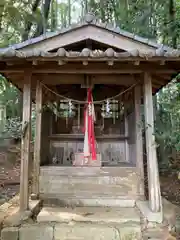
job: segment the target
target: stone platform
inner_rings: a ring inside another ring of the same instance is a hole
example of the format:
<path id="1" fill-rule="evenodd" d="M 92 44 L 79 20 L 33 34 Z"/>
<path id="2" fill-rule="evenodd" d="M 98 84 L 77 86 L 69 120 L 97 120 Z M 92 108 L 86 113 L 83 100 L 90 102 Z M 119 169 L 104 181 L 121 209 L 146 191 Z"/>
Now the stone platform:
<path id="1" fill-rule="evenodd" d="M 37 222 L 41 223 L 44 222 L 54 222 L 65 223 L 76 222 L 97 223 L 102 223 L 107 224 L 111 223 L 118 224 L 130 222 L 133 223 L 139 223 L 140 225 L 140 213 L 134 208 L 123 208 L 93 207 L 79 207 L 73 208 L 49 207 L 43 207 L 37 217 Z"/>
<path id="2" fill-rule="evenodd" d="M 37 224 L 24 225 L 19 228 L 16 227 L 6 228 L 2 230 L 1 237 L 2 240 L 138 240 L 142 239 L 141 236 L 141 232 L 140 228 L 138 224 L 122 224 L 113 226 L 113 225 L 102 224 L 96 225 L 98 224 L 77 223 L 71 224 L 64 224 L 54 223 L 44 224 L 46 223 L 41 224 L 35 223 Z M 133 229 L 136 232 L 132 232 Z"/>
<path id="3" fill-rule="evenodd" d="M 164 211 L 166 217 L 164 222 L 160 224 L 153 222 L 148 222 L 146 218 L 142 214 L 137 207 L 132 208 L 112 207 L 73 207 L 75 208 L 54 206 L 55 207 L 45 206 L 42 207 L 36 217 L 36 214 L 29 219 L 23 219 L 16 221 L 12 217 L 8 220 L 14 220 L 5 224 L 1 232 L 1 240 L 30 240 L 34 239 L 39 240 L 149 240 L 147 239 L 156 240 L 176 240 L 170 234 L 169 232 L 174 224 L 173 221 L 173 212 L 169 202 L 164 202 L 164 209 L 168 209 L 168 212 Z"/>
<path id="4" fill-rule="evenodd" d="M 101 239 L 106 240 L 104 239 L 110 240 L 108 239 L 116 240 L 125 239 L 129 236 L 129 239 L 140 240 L 142 236 L 141 237 L 141 233 L 140 214 L 137 209 L 133 208 L 123 208 L 101 207 L 77 207 L 73 208 L 51 207 L 43 207 L 41 211 L 37 217 L 37 222 L 41 224 L 46 224 L 54 222 L 56 223 L 54 233 L 55 239 L 68 240 L 72 239 L 85 240 Z"/>
<path id="5" fill-rule="evenodd" d="M 138 191 L 139 181 L 138 176 L 136 172 L 136 168 L 132 167 L 123 167 L 119 168 L 113 167 L 64 167 L 44 166 L 46 167 L 41 167 L 39 180 L 40 184 L 40 196 L 43 200 L 49 204 L 54 203 L 52 204 L 67 206 L 96 206 L 103 207 L 101 206 L 124 207 L 135 207 L 135 201 L 140 198 Z"/>

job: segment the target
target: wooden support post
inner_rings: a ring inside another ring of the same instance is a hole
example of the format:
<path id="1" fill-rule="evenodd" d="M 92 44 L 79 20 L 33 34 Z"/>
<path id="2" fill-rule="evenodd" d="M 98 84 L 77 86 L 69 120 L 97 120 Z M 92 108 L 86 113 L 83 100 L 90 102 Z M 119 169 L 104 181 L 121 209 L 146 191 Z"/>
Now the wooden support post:
<path id="1" fill-rule="evenodd" d="M 4 129 L 5 131 L 6 117 L 6 104 L 1 102 L 0 102 L 0 135 L 3 135 Z"/>
<path id="2" fill-rule="evenodd" d="M 24 211 L 28 210 L 29 196 L 29 171 L 30 151 L 31 131 L 31 101 L 32 103 L 31 94 L 31 73 L 25 73 L 24 77 L 23 98 L 23 112 L 22 133 L 21 154 L 21 165 L 20 186 L 20 211 Z"/>
<path id="3" fill-rule="evenodd" d="M 37 80 L 36 91 L 36 123 L 35 134 L 34 153 L 33 172 L 33 178 L 32 195 L 32 199 L 38 199 L 39 195 L 39 177 L 40 169 L 41 151 L 41 138 L 42 120 L 42 86 L 40 82 L 38 81 Z"/>
<path id="4" fill-rule="evenodd" d="M 136 166 L 139 177 L 139 195 L 143 197 L 144 197 L 144 173 L 143 154 L 143 145 L 142 132 L 142 128 L 141 109 L 141 85 L 137 85 L 134 90 L 134 98 L 135 116 L 135 134 L 136 152 Z"/>
<path id="5" fill-rule="evenodd" d="M 154 132 L 154 122 L 153 109 L 152 88 L 152 84 L 151 77 L 149 73 L 145 73 L 144 76 L 144 104 L 145 122 L 146 142 L 147 162 L 148 180 L 149 200 L 149 205 L 152 212 L 160 212 L 162 207 L 160 188 L 159 176 L 157 159 L 156 146 Z"/>
<path id="6" fill-rule="evenodd" d="M 125 135 L 126 137 L 129 136 L 128 122 L 127 115 L 127 111 L 125 111 L 124 120 L 124 122 L 125 126 L 124 124 L 125 128 Z M 125 159 L 126 157 L 125 161 L 128 162 L 129 162 L 129 146 L 127 138 L 125 140 Z"/>

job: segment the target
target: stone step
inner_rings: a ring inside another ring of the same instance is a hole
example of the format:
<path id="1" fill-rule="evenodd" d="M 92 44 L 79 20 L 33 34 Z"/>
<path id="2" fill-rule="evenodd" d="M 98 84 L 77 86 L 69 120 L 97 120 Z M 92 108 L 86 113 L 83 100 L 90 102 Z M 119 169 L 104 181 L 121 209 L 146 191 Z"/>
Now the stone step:
<path id="1" fill-rule="evenodd" d="M 105 206 L 110 205 L 110 201 L 113 202 L 112 206 L 130 206 L 134 206 L 135 200 L 139 198 L 138 193 L 138 177 L 134 168 L 130 167 L 118 168 L 110 167 L 106 168 L 106 167 L 101 168 L 93 167 L 42 167 L 40 175 L 40 195 L 43 200 L 50 199 L 52 200 L 53 198 L 57 199 L 61 202 L 65 202 L 70 203 L 77 205 L 98 206 Z M 125 200 L 127 200 L 127 204 L 125 205 Z M 120 203 L 120 199 L 121 201 L 122 205 Z"/>
<path id="2" fill-rule="evenodd" d="M 42 166 L 40 169 L 40 175 L 43 176 L 71 176 L 86 176 L 84 177 L 91 176 L 118 176 L 125 177 L 128 175 L 136 173 L 136 168 L 134 167 L 91 167 L 74 167 L 52 166 Z"/>
<path id="3" fill-rule="evenodd" d="M 42 223 L 56 222 L 61 223 L 81 222 L 85 223 L 110 224 L 134 223 L 138 223 L 140 226 L 140 214 L 137 209 L 133 208 L 126 208 L 98 207 L 77 207 L 73 208 L 53 207 L 43 207 L 37 217 L 37 222 Z"/>
<path id="4" fill-rule="evenodd" d="M 71 193 L 67 194 L 57 194 L 48 193 L 44 194 L 40 194 L 40 198 L 43 199 L 44 204 L 49 205 L 53 205 L 65 207 L 72 206 L 84 206 L 101 207 L 105 206 L 114 207 L 133 207 L 135 206 L 136 198 L 132 198 L 129 196 L 113 196 L 102 194 L 85 193 L 82 195 L 76 195 Z"/>
<path id="5" fill-rule="evenodd" d="M 35 224 L 29 224 L 18 227 L 4 228 L 1 233 L 1 239 L 6 240 L 36 240 L 34 239 L 41 240 L 142 240 L 140 224 L 136 223 L 131 224 L 127 223 L 111 225 L 106 224 L 82 223 L 67 224 L 63 223 L 54 223 L 50 224 L 42 223 L 37 223 Z"/>

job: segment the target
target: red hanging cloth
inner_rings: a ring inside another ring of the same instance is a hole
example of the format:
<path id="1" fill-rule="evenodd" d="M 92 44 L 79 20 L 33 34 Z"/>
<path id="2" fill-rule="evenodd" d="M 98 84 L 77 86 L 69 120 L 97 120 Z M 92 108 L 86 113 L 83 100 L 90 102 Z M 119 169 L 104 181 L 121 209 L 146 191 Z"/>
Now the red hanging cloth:
<path id="1" fill-rule="evenodd" d="M 95 114 L 93 100 L 92 94 L 92 90 L 90 87 L 87 92 L 87 104 L 85 105 L 84 118 L 84 157 L 86 158 L 90 158 L 88 157 L 92 156 L 92 160 L 96 160 L 97 159 L 96 150 L 96 143 L 94 130 Z"/>

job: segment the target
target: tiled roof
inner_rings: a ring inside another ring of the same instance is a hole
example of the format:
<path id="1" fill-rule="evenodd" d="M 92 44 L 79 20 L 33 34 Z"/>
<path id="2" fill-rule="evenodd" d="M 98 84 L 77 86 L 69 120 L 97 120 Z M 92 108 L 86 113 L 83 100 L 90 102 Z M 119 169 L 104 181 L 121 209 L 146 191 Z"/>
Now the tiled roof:
<path id="1" fill-rule="evenodd" d="M 141 37 L 137 35 L 123 30 L 119 27 L 111 24 L 100 23 L 94 16 L 94 15 L 89 13 L 85 16 L 83 21 L 78 24 L 73 24 L 70 26 L 66 28 L 64 28 L 56 32 L 49 32 L 38 37 L 30 39 L 21 43 L 15 44 L 7 48 L 12 48 L 17 50 L 30 45 L 40 42 L 44 40 L 49 39 L 56 36 L 69 32 L 88 25 L 95 26 L 99 28 L 107 30 L 112 32 L 113 33 L 119 34 L 125 37 L 129 38 L 133 40 L 150 46 L 156 48 L 160 48 L 166 51 L 171 50 L 169 49 L 173 50 L 169 47 L 158 43 L 149 39 Z M 0 52 L 5 51 L 2 49 L 0 49 Z"/>
<path id="2" fill-rule="evenodd" d="M 49 60 L 54 57 L 58 57 L 66 59 L 80 58 L 93 59 L 98 59 L 102 60 L 108 58 L 120 60 L 121 59 L 128 59 L 129 57 L 136 58 L 138 57 L 144 59 L 150 59 L 158 57 L 171 58 L 179 58 L 180 56 L 180 50 L 169 50 L 167 51 L 161 48 L 159 49 L 148 51 L 142 51 L 134 50 L 126 52 L 117 52 L 115 51 L 111 48 L 109 48 L 105 51 L 95 50 L 91 50 L 87 48 L 81 49 L 83 50 L 79 52 L 75 51 L 67 51 L 63 48 L 59 48 L 56 52 L 41 51 L 37 49 L 25 51 L 20 50 L 16 50 L 12 48 L 8 48 L 10 49 L 5 49 L 0 51 L 0 60 L 2 60 L 6 58 L 19 58 L 23 59 L 36 57 L 41 58 L 49 58 Z"/>

